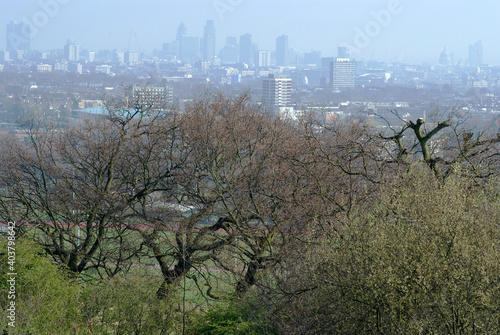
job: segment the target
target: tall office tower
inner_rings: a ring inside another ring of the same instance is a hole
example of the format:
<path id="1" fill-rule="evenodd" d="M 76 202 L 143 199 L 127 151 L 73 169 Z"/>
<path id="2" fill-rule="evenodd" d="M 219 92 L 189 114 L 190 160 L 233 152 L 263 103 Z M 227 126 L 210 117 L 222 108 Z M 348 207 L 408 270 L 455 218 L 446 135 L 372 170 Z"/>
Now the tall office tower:
<path id="1" fill-rule="evenodd" d="M 220 55 L 222 61 L 227 64 L 233 64 L 238 62 L 238 49 L 237 38 L 235 37 L 226 37 L 226 43 L 223 49 L 221 50 Z"/>
<path id="2" fill-rule="evenodd" d="M 207 20 L 206 24 L 204 28 L 204 34 L 202 44 L 202 48 L 203 60 L 208 61 L 212 61 L 215 56 L 215 28 L 214 21 L 212 20 Z"/>
<path id="3" fill-rule="evenodd" d="M 183 22 L 181 22 L 177 30 L 176 37 L 175 41 L 174 41 L 168 46 L 168 50 L 171 52 L 171 56 L 177 56 L 180 60 L 181 56 L 181 49 L 182 37 L 186 35 L 187 29 Z"/>
<path id="4" fill-rule="evenodd" d="M 472 45 L 469 46 L 469 66 L 473 67 L 477 67 L 482 65 L 483 63 L 483 49 L 482 42 L 478 41 Z"/>
<path id="5" fill-rule="evenodd" d="M 349 58 L 350 56 L 347 52 L 347 48 L 345 47 L 338 47 L 338 58 Z"/>
<path id="6" fill-rule="evenodd" d="M 190 63 L 199 60 L 200 56 L 200 44 L 199 37 L 191 36 L 182 36 L 180 44 L 180 59 L 184 62 Z"/>
<path id="7" fill-rule="evenodd" d="M 163 43 L 162 46 L 162 57 L 166 59 L 172 58 L 177 56 L 178 58 L 179 54 L 179 43 L 176 42 L 178 41 L 174 41 L 170 43 Z"/>
<path id="8" fill-rule="evenodd" d="M 330 63 L 330 83 L 331 87 L 335 90 L 350 88 L 354 88 L 355 84 L 355 63 L 351 62 L 349 58 L 338 58 Z"/>
<path id="9" fill-rule="evenodd" d="M 288 42 L 288 36 L 286 35 L 282 35 L 276 39 L 276 65 L 279 66 L 287 66 L 288 64 L 288 53 L 289 49 Z"/>
<path id="10" fill-rule="evenodd" d="M 270 67 L 271 65 L 271 52 L 269 51 L 264 50 L 260 50 L 256 52 L 255 60 L 256 62 L 256 66 L 261 67 Z"/>
<path id="11" fill-rule="evenodd" d="M 289 49 L 287 57 L 287 66 L 297 66 L 300 62 L 300 54 L 298 50 L 292 48 L 290 49 Z"/>
<path id="12" fill-rule="evenodd" d="M 240 62 L 250 65 L 254 63 L 254 56 L 252 40 L 252 36 L 250 34 L 246 34 L 241 36 L 240 37 Z"/>
<path id="13" fill-rule="evenodd" d="M 23 23 L 19 23 L 11 21 L 7 24 L 6 37 L 6 51 L 15 51 L 20 50 L 29 51 L 30 49 L 31 33 L 31 29 L 29 25 Z"/>
<path id="14" fill-rule="evenodd" d="M 335 61 L 336 58 L 334 57 L 322 57 L 321 60 L 321 67 L 326 70 L 328 71 L 330 70 L 331 62 Z"/>
<path id="15" fill-rule="evenodd" d="M 309 65 L 321 66 L 321 51 L 317 51 L 313 50 L 310 52 L 308 52 L 304 54 L 304 57 L 303 62 L 304 64 Z"/>
<path id="16" fill-rule="evenodd" d="M 187 29 L 184 23 L 182 22 L 181 22 L 177 30 L 176 36 L 176 40 L 179 44 L 181 41 L 182 37 L 186 34 L 187 30 Z"/>
<path id="17" fill-rule="evenodd" d="M 79 46 L 77 45 L 76 44 L 74 40 L 68 40 L 64 48 L 65 58 L 66 60 L 71 61 L 79 61 Z"/>
<path id="18" fill-rule="evenodd" d="M 272 74 L 271 73 L 268 77 L 263 80 L 263 92 L 262 101 L 264 106 L 274 108 L 285 107 L 290 106 L 291 102 L 292 78 L 278 77 Z"/>

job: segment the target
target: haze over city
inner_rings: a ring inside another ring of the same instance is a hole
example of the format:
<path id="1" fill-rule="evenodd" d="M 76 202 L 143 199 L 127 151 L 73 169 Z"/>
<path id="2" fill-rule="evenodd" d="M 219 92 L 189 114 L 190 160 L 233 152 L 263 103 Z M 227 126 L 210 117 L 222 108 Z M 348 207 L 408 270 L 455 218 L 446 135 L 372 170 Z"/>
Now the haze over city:
<path id="1" fill-rule="evenodd" d="M 0 0 L 0 295 L 0 334 L 7 334 L 251 334 L 274 335 L 349 334 L 500 334 L 500 44 L 495 33 L 500 30 L 500 0 L 103 0 Z"/>
<path id="2" fill-rule="evenodd" d="M 153 0 L 140 1 L 124 0 L 22 0 L 3 3 L 0 15 L 0 36 L 6 36 L 6 25 L 11 21 L 30 23 L 35 27 L 31 40 L 31 50 L 61 49 L 68 39 L 73 39 L 84 49 L 94 50 L 113 49 L 147 53 L 161 48 L 163 43 L 174 40 L 178 26 L 184 21 L 189 36 L 203 36 L 203 28 L 207 20 L 214 20 L 216 32 L 216 53 L 223 48 L 227 36 L 240 36 L 248 32 L 260 49 L 274 50 L 276 37 L 285 34 L 289 36 L 289 47 L 303 53 L 318 50 L 325 56 L 336 56 L 338 46 L 347 46 L 353 58 L 360 60 L 372 59 L 413 63 L 437 63 L 443 48 L 455 54 L 455 62 L 466 63 L 468 56 L 468 46 L 481 39 L 484 49 L 484 63 L 489 64 L 500 64 L 500 46 L 494 33 L 500 28 L 500 22 L 495 18 L 500 9 L 500 3 L 488 0 L 475 2 L 462 0 L 458 1 L 444 0 L 437 1 L 387 0 L 327 1 L 199 0 L 188 1 L 172 0 L 167 1 Z M 0 49 L 5 49 L 6 41 L 1 38 Z"/>

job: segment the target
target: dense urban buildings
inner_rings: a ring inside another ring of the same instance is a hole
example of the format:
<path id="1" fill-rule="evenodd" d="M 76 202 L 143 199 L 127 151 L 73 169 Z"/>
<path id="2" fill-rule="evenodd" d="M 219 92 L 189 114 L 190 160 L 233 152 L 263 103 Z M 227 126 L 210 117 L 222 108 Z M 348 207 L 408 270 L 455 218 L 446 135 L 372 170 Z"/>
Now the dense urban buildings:
<path id="1" fill-rule="evenodd" d="M 489 2 L 498 9 L 479 15 L 482 2 L 468 3 L 471 12 L 459 17 L 455 9 L 469 2 L 434 1 L 422 6 L 423 1 L 243 1 L 239 0 L 129 1 L 24 0 L 3 2 L 0 23 L 0 253 L 8 262 L 0 261 L 0 310 L 16 327 L 0 322 L 0 334 L 287 334 L 500 334 L 500 74 L 500 47 L 494 36 L 500 2 Z"/>
<path id="2" fill-rule="evenodd" d="M 399 61 L 384 61 L 356 59 L 347 47 L 339 46 L 335 57 L 314 49 L 302 52 L 289 45 L 289 37 L 285 35 L 274 37 L 270 49 L 262 48 L 250 33 L 223 37 L 224 44 L 217 47 L 217 21 L 207 20 L 198 32 L 190 30 L 181 22 L 172 41 L 163 41 L 154 52 L 142 51 L 134 33 L 130 32 L 129 45 L 125 49 L 93 50 L 71 39 L 61 42 L 61 49 L 32 50 L 28 25 L 11 21 L 6 27 L 5 50 L 0 50 L 0 70 L 3 80 L 0 84 L 0 109 L 4 110 L 3 119 L 14 128 L 15 113 L 29 105 L 40 109 L 39 95 L 47 94 L 51 97 L 46 104 L 60 115 L 69 115 L 87 101 L 95 102 L 107 95 L 129 85 L 137 91 L 139 87 L 148 87 L 142 94 L 148 94 L 150 99 L 183 105 L 196 96 L 214 89 L 229 94 L 251 93 L 252 100 L 267 109 L 278 111 L 284 107 L 298 113 L 302 110 L 321 109 L 325 111 L 325 120 L 336 120 L 339 115 L 348 115 L 360 112 L 377 112 L 397 108 L 402 111 L 402 115 L 421 116 L 425 110 L 431 110 L 437 105 L 449 107 L 460 106 L 477 116 L 478 122 L 494 126 L 500 116 L 500 67 L 484 64 L 483 43 L 479 41 L 463 47 L 468 51 L 467 56 L 461 58 L 447 48 L 436 50 L 435 62 L 417 65 Z"/>

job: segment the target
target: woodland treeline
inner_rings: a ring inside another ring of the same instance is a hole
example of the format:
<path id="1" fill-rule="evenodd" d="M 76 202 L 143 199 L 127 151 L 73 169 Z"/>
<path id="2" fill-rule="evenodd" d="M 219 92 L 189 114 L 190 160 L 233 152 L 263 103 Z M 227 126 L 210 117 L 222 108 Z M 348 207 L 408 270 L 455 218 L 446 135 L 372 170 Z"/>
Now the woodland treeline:
<path id="1" fill-rule="evenodd" d="M 431 118 L 406 121 L 393 111 L 400 123 L 392 124 L 384 118 L 349 118 L 325 126 L 314 113 L 293 121 L 264 113 L 244 95 L 233 99 L 216 93 L 199 98 L 182 110 L 158 108 L 152 101 L 139 101 L 127 96 L 107 102 L 108 115 L 91 118 L 62 129 L 31 116 L 22 123 L 26 139 L 3 138 L 0 144 L 0 212 L 3 222 L 17 222 L 17 328 L 1 327 L 6 334 L 450 334 L 500 334 L 500 135 L 470 129 L 460 110 L 436 114 Z M 4 312 L 7 306 L 7 264 L 1 261 L 0 303 Z M 2 238 L 2 258 L 6 257 L 6 238 Z"/>

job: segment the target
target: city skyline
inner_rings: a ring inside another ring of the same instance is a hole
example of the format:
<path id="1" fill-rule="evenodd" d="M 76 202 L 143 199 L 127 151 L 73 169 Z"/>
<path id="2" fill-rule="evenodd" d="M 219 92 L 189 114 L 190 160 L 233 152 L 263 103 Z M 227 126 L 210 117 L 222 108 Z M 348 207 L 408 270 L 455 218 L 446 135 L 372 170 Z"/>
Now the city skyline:
<path id="1" fill-rule="evenodd" d="M 484 47 L 484 63 L 500 64 L 500 48 L 491 32 L 499 25 L 492 17 L 500 5 L 491 1 L 475 4 L 445 0 L 436 3 L 424 0 L 417 3 L 410 0 L 362 0 L 351 3 L 336 1 L 314 1 L 306 3 L 302 1 L 287 2 L 278 0 L 271 3 L 261 1 L 227 0 L 193 1 L 188 4 L 176 0 L 164 2 L 153 0 L 137 2 L 129 0 L 122 1 L 110 0 L 103 2 L 90 0 L 83 3 L 77 0 L 27 0 L 20 3 L 8 3 L 0 15 L 0 49 L 7 49 L 6 26 L 11 21 L 26 22 L 32 26 L 31 48 L 35 50 L 62 49 L 68 39 L 74 39 L 81 49 L 102 50 L 118 49 L 123 51 L 148 52 L 161 48 L 163 43 L 175 40 L 178 27 L 183 21 L 187 29 L 186 35 L 203 38 L 205 26 L 208 20 L 213 20 L 216 34 L 215 45 L 215 55 L 223 48 L 227 37 L 238 37 L 248 34 L 252 35 L 252 43 L 258 44 L 260 50 L 275 50 L 277 37 L 287 34 L 289 47 L 303 53 L 319 49 L 324 57 L 337 55 L 337 48 L 345 45 L 354 59 L 365 60 L 371 59 L 419 63 L 424 62 L 437 63 L 443 47 L 455 55 L 455 61 L 465 64 L 469 56 L 469 46 L 481 40 Z"/>

